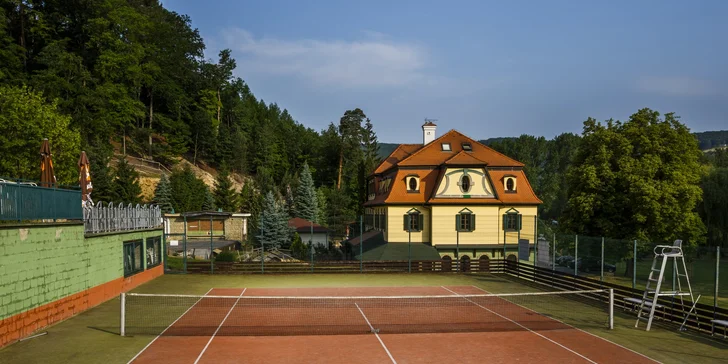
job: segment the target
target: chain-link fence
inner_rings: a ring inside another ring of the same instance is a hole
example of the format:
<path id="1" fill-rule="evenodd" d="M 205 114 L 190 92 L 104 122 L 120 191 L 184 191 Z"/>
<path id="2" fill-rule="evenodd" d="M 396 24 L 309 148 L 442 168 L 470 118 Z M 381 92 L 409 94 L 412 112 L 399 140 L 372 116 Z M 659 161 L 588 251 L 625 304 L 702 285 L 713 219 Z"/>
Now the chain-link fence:
<path id="1" fill-rule="evenodd" d="M 557 271 L 621 285 L 642 290 L 646 287 L 655 256 L 655 247 L 659 245 L 673 245 L 673 243 L 655 243 L 636 240 L 626 240 L 563 234 L 552 234 L 543 238 L 543 244 L 537 245 L 542 249 L 549 249 L 549 254 L 538 254 L 537 265 Z M 677 290 L 686 291 L 691 287 L 696 300 L 699 294 L 701 303 L 728 309 L 728 266 L 725 251 L 715 246 L 698 246 L 687 245 L 683 246 L 685 267 L 677 260 L 678 270 L 675 269 L 675 261 L 671 260 L 665 265 L 661 290 Z M 658 258 L 655 269 L 661 269 L 662 260 Z M 679 276 L 685 270 L 689 279 Z"/>

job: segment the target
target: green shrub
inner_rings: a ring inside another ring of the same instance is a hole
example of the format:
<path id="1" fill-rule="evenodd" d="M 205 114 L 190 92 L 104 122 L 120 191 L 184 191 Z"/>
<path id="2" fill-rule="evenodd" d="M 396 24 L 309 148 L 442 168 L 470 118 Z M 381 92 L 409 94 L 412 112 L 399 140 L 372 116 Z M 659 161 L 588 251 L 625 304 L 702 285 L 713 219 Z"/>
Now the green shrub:
<path id="1" fill-rule="evenodd" d="M 235 260 L 235 255 L 234 253 L 229 251 L 219 253 L 216 257 L 216 261 L 221 262 L 234 262 Z"/>

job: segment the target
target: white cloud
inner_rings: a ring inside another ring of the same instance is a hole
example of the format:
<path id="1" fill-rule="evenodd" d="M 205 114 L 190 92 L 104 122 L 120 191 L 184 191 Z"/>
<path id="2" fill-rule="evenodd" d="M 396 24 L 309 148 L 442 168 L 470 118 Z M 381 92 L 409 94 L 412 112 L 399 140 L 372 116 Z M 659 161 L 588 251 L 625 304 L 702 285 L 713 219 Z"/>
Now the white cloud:
<path id="1" fill-rule="evenodd" d="M 426 49 L 417 45 L 391 41 L 384 35 L 368 31 L 369 39 L 358 41 L 348 41 L 336 40 L 330 41 L 306 39 L 292 40 L 256 37 L 248 31 L 236 27 L 224 32 L 225 46 L 232 49 L 241 71 L 248 74 L 254 72 L 299 77 L 316 85 L 335 86 L 343 88 L 373 88 L 409 86 L 421 84 L 430 84 L 434 78 L 427 74 L 431 59 Z"/>
<path id="2" fill-rule="evenodd" d="M 638 80 L 636 85 L 637 89 L 644 92 L 675 96 L 697 96 L 714 95 L 720 92 L 718 88 L 713 82 L 706 80 L 688 77 L 643 77 Z"/>

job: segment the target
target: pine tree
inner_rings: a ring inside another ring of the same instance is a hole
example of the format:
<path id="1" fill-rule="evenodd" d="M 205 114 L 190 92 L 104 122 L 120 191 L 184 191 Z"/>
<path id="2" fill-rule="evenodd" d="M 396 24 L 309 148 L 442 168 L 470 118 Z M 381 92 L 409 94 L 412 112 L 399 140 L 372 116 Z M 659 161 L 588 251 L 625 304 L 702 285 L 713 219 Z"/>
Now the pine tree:
<path id="1" fill-rule="evenodd" d="M 212 193 L 210 192 L 209 187 L 205 189 L 204 199 L 202 207 L 202 210 L 207 211 L 216 211 L 215 200 Z"/>
<path id="2" fill-rule="evenodd" d="M 138 180 L 139 175 L 133 167 L 131 167 L 125 159 L 120 157 L 116 169 L 116 177 L 113 182 L 113 190 L 117 200 L 125 204 L 131 203 L 132 204 L 136 204 L 141 202 L 141 187 Z"/>
<path id="3" fill-rule="evenodd" d="M 266 249 L 273 248 L 279 248 L 284 244 L 290 241 L 291 231 L 288 225 L 288 217 L 283 207 L 279 202 L 275 200 L 273 193 L 269 191 L 266 195 L 263 202 L 263 208 L 259 223 L 260 227 L 257 237 L 259 242 L 263 243 Z"/>
<path id="4" fill-rule="evenodd" d="M 309 167 L 307 163 L 305 163 L 299 178 L 299 182 L 297 192 L 295 198 L 295 212 L 294 216 L 311 221 L 318 222 L 318 203 L 316 191 Z"/>
<path id="5" fill-rule="evenodd" d="M 215 204 L 216 207 L 228 212 L 236 212 L 238 208 L 238 197 L 233 187 L 227 168 L 223 168 L 215 180 L 215 187 L 213 193 Z"/>
<path id="6" fill-rule="evenodd" d="M 162 174 L 160 180 L 155 189 L 153 202 L 160 207 L 160 210 L 164 213 L 169 213 L 173 211 L 172 204 L 171 190 L 171 186 L 169 180 L 165 174 Z"/>

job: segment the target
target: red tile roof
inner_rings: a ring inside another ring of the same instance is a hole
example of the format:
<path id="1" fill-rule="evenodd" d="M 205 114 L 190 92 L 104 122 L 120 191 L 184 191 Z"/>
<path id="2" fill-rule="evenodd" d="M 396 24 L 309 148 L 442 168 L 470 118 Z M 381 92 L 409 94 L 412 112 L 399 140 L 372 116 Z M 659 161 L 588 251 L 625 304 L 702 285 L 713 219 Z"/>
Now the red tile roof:
<path id="1" fill-rule="evenodd" d="M 450 131 L 424 146 L 420 144 L 401 144 L 378 166 L 373 174 L 377 177 L 375 199 L 366 202 L 365 206 L 402 203 L 409 204 L 536 204 L 543 203 L 534 193 L 522 169 L 523 164 L 472 139 L 455 130 Z M 496 196 L 495 198 L 435 198 L 436 189 L 449 166 L 477 166 L 485 169 L 490 176 Z M 517 176 L 517 193 L 505 193 L 503 177 L 508 174 Z M 409 175 L 417 175 L 420 179 L 420 190 L 416 192 L 409 192 L 405 179 Z M 389 190 L 382 193 L 378 192 L 381 178 L 392 177 Z M 442 151 L 442 143 L 449 143 L 451 151 Z M 472 146 L 470 151 L 463 150 L 462 144 L 468 143 Z"/>
<path id="2" fill-rule="evenodd" d="M 489 166 L 494 167 L 522 167 L 524 164 L 502 154 L 470 138 L 455 130 L 450 131 L 421 148 L 407 157 L 397 162 L 397 166 L 439 166 L 458 153 L 463 150 L 462 143 L 470 143 L 472 150 L 472 156 L 484 162 Z M 449 143 L 452 151 L 442 151 L 442 143 Z"/>
<path id="3" fill-rule="evenodd" d="M 301 218 L 293 218 L 288 221 L 288 226 L 294 229 L 300 233 L 310 233 L 313 224 L 313 233 L 325 233 L 329 231 L 328 229 L 318 224 L 312 222 L 308 220 Z"/>
<path id="4" fill-rule="evenodd" d="M 381 162 L 379 166 L 375 169 L 374 174 L 379 174 L 385 172 L 394 166 L 399 162 L 404 159 L 408 157 L 422 147 L 422 144 L 400 144 L 390 155 Z"/>

